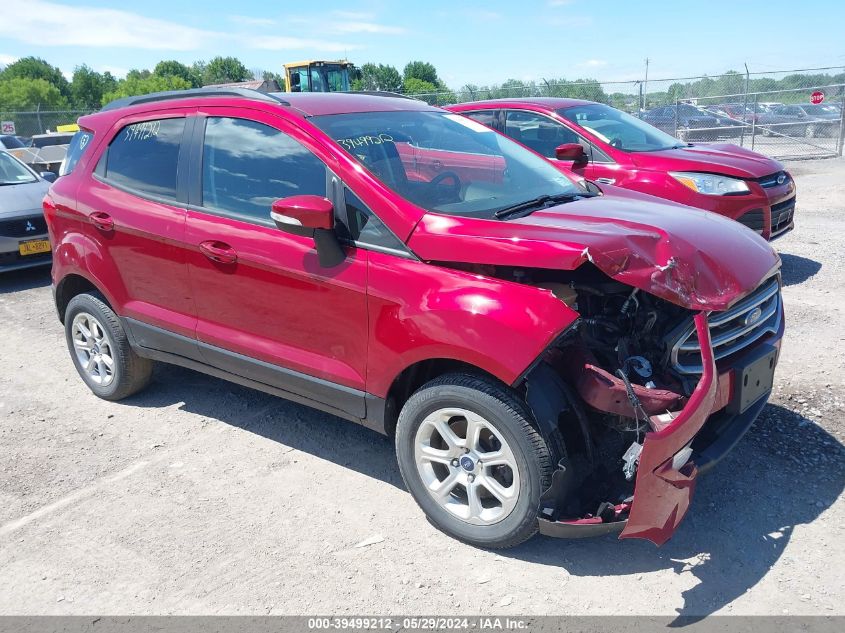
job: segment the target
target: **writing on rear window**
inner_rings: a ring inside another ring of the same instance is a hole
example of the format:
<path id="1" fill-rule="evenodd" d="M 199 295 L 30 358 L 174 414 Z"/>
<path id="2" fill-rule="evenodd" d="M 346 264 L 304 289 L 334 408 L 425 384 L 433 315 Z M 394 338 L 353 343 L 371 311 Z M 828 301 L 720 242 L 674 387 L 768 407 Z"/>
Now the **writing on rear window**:
<path id="1" fill-rule="evenodd" d="M 149 121 L 130 125 L 125 128 L 124 133 L 125 131 L 124 141 L 134 141 L 139 140 L 141 141 L 157 137 L 160 130 L 161 122 L 157 120 L 155 121 Z"/>

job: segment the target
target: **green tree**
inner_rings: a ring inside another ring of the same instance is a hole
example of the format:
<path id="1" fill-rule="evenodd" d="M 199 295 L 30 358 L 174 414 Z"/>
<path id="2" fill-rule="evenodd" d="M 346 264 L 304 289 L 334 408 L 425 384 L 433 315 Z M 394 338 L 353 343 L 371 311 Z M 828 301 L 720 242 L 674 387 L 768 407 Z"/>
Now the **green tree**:
<path id="1" fill-rule="evenodd" d="M 148 69 L 141 69 L 143 70 L 136 69 L 132 69 L 127 72 L 126 79 L 131 80 L 138 80 L 145 79 L 149 78 L 152 74 Z"/>
<path id="2" fill-rule="evenodd" d="M 52 66 L 43 59 L 32 56 L 22 58 L 8 65 L 0 74 L 0 79 L 41 79 L 56 87 L 60 94 L 67 98 L 71 97 L 70 84 L 62 73 L 59 68 Z"/>
<path id="3" fill-rule="evenodd" d="M 407 64 L 404 69 L 403 74 L 405 81 L 412 78 L 438 86 L 440 83 L 435 67 L 429 63 L 421 61 L 412 61 Z"/>
<path id="4" fill-rule="evenodd" d="M 186 81 L 193 87 L 200 87 L 202 84 L 201 76 L 196 73 L 193 69 L 184 64 L 175 60 L 163 60 L 158 63 L 153 70 L 153 74 L 162 77 L 178 77 Z"/>
<path id="5" fill-rule="evenodd" d="M 409 77 L 404 80 L 403 85 L 404 93 L 411 95 L 418 94 L 427 94 L 437 92 L 438 88 L 434 83 L 424 81 L 415 77 Z"/>
<path id="6" fill-rule="evenodd" d="M 252 78 L 252 74 L 241 61 L 234 57 L 224 57 L 219 56 L 212 59 L 205 67 L 201 82 L 205 85 L 246 81 Z"/>
<path id="7" fill-rule="evenodd" d="M 106 89 L 114 89 L 113 85 L 106 86 L 107 81 L 104 75 L 96 72 L 86 65 L 83 64 L 75 69 L 71 83 L 71 96 L 73 105 L 82 108 L 99 108 L 102 104 L 102 98 L 103 94 Z"/>
<path id="8" fill-rule="evenodd" d="M 57 87 L 46 80 L 40 78 L 34 79 L 17 77 L 8 79 L 0 78 L 0 110 L 13 111 L 20 110 L 49 109 L 58 109 L 67 108 L 68 104 L 67 100 Z"/>
<path id="9" fill-rule="evenodd" d="M 130 76 L 119 82 L 115 90 L 108 92 L 103 95 L 103 102 L 107 103 L 113 100 L 129 96 L 141 95 L 156 92 L 172 90 L 180 90 L 187 89 L 192 87 L 190 83 L 180 77 L 170 76 L 163 77 L 155 75 L 146 77 Z"/>
<path id="10" fill-rule="evenodd" d="M 390 65 L 366 63 L 357 70 L 357 76 L 352 83 L 352 89 L 357 91 L 368 90 L 377 90 L 395 92 L 401 91 L 403 84 L 402 78 L 397 69 Z"/>

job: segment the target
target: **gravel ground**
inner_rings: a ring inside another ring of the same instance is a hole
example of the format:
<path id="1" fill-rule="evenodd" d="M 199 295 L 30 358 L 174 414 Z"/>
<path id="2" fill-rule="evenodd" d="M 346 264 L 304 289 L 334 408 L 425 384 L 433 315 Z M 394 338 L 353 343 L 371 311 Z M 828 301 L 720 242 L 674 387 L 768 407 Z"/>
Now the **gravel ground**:
<path id="1" fill-rule="evenodd" d="M 784 264 L 787 334 L 772 401 L 749 434 L 716 471 L 700 481 L 692 511 L 672 541 L 658 550 L 648 542 L 603 539 L 564 541 L 538 537 L 511 551 L 493 553 L 462 545 L 433 529 L 403 488 L 390 441 L 370 431 L 307 408 L 179 368 L 159 366 L 151 389 L 122 403 L 107 403 L 91 395 L 74 372 L 52 305 L 47 271 L 17 273 L 0 277 L 0 308 L 6 344 L 0 358 L 0 614 L 464 614 L 845 614 L 841 568 L 845 565 L 845 448 L 845 344 L 845 160 L 792 163 L 799 190 L 798 230 L 777 242 Z"/>

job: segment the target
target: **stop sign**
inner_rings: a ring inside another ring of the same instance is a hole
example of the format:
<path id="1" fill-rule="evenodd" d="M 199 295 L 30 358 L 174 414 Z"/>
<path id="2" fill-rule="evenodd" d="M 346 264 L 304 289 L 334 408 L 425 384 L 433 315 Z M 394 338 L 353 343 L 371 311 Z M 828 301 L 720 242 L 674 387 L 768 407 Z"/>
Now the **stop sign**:
<path id="1" fill-rule="evenodd" d="M 814 91 L 811 95 L 810 99 L 812 104 L 821 104 L 824 100 L 825 96 L 822 91 Z"/>

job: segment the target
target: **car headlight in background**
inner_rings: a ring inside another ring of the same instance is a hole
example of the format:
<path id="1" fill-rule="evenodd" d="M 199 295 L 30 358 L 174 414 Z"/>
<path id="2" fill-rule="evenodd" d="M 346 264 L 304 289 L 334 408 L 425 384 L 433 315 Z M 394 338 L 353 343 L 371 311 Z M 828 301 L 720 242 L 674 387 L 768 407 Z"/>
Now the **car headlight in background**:
<path id="1" fill-rule="evenodd" d="M 744 180 L 713 174 L 690 172 L 668 172 L 672 177 L 690 189 L 699 193 L 707 195 L 722 195 L 741 194 L 748 193 L 750 190 L 747 184 Z"/>

